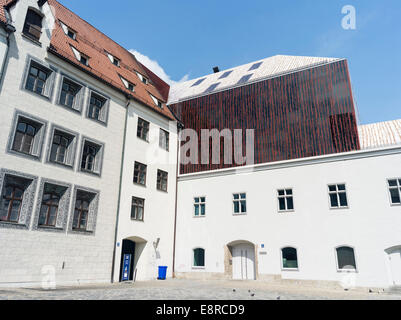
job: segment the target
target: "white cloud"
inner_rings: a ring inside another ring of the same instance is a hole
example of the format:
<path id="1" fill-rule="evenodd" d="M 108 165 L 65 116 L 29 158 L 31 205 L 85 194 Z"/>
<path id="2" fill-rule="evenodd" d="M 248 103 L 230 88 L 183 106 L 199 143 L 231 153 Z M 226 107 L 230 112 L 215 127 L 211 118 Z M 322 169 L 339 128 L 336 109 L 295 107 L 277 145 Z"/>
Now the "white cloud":
<path id="1" fill-rule="evenodd" d="M 179 81 L 175 81 L 171 79 L 171 78 L 159 64 L 157 61 L 153 60 L 147 56 L 142 54 L 134 49 L 131 49 L 130 52 L 135 56 L 137 60 L 148 68 L 159 77 L 170 85 L 172 85 L 177 83 L 186 81 L 189 79 L 189 75 L 187 74 L 182 77 Z"/>

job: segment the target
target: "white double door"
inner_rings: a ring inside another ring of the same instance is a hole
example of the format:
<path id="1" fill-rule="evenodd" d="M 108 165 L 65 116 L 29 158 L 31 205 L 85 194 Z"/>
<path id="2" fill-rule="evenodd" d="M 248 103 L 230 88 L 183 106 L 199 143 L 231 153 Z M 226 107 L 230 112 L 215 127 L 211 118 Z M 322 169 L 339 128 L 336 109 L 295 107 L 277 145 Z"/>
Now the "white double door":
<path id="1" fill-rule="evenodd" d="M 401 284 L 401 249 L 397 249 L 389 253 L 390 268 L 392 277 L 393 285 L 400 286 Z"/>
<path id="2" fill-rule="evenodd" d="M 243 245 L 238 245 L 234 247 L 232 252 L 233 258 L 233 280 L 255 280 L 255 256 L 254 247 L 250 245 Z"/>

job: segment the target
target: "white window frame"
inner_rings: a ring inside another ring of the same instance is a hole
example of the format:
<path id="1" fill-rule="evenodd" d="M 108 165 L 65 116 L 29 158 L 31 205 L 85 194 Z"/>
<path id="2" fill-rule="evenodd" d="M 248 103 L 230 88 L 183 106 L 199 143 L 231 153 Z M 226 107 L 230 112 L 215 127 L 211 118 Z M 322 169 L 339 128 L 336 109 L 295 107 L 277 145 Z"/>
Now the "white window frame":
<path id="1" fill-rule="evenodd" d="M 346 244 L 345 245 L 341 245 L 337 246 L 334 248 L 334 252 L 336 264 L 336 268 L 337 272 L 342 273 L 358 273 L 358 267 L 356 251 L 354 247 Z M 347 247 L 353 249 L 355 264 L 355 269 L 340 269 L 339 266 L 339 264 L 337 250 L 338 249 L 343 247 Z"/>
<path id="2" fill-rule="evenodd" d="M 294 189 L 292 188 L 279 188 L 281 189 L 277 189 L 277 204 L 278 212 L 281 213 L 290 212 L 294 212 L 295 210 L 294 191 Z M 291 196 L 293 203 L 293 209 L 288 209 L 287 206 L 287 198 L 290 198 Z M 282 199 L 282 197 L 285 201 L 285 205 L 286 209 L 282 210 L 280 208 L 280 199 Z M 291 195 L 287 195 L 287 190 L 291 190 Z M 284 195 L 279 195 L 279 191 L 284 191 Z"/>
<path id="3" fill-rule="evenodd" d="M 236 216 L 247 215 L 248 211 L 247 198 L 247 193 L 245 192 L 241 192 L 237 193 L 233 193 L 232 196 L 232 200 L 231 198 L 232 204 L 232 212 L 234 216 Z M 242 201 L 245 200 L 246 206 L 246 211 L 244 212 L 241 211 L 241 201 Z M 239 204 L 240 212 L 236 213 L 235 212 L 235 208 L 234 204 L 235 202 L 239 202 Z M 243 199 L 241 198 L 241 194 L 245 194 L 245 198 Z M 239 196 L 239 199 L 234 199 L 234 196 L 237 195 Z"/>
<path id="4" fill-rule="evenodd" d="M 192 253 L 191 257 L 192 261 L 191 263 L 192 269 L 197 270 L 205 270 L 206 268 L 206 249 L 205 249 L 202 247 L 196 247 L 192 249 Z M 202 249 L 204 253 L 204 266 L 195 266 L 195 250 L 197 250 L 198 249 Z"/>
<path id="5" fill-rule="evenodd" d="M 400 200 L 400 203 L 393 203 L 392 200 L 391 194 L 390 190 L 393 189 L 398 189 L 398 193 L 401 199 L 401 182 L 400 184 L 401 178 L 391 178 L 386 180 L 387 184 L 386 182 L 389 197 L 390 205 L 393 206 L 401 206 L 401 202 Z M 392 180 L 396 180 L 397 184 L 397 186 L 391 187 L 389 184 L 389 182 Z"/>
<path id="6" fill-rule="evenodd" d="M 298 253 L 299 251 L 297 247 L 289 245 L 280 248 L 280 255 L 281 263 L 280 261 L 281 270 L 284 271 L 299 271 L 300 267 L 299 257 Z M 297 264 L 297 268 L 286 268 L 284 267 L 283 254 L 283 249 L 288 249 L 286 248 L 291 248 L 296 250 Z"/>
<path id="7" fill-rule="evenodd" d="M 332 210 L 350 209 L 350 204 L 347 190 L 348 190 L 347 184 L 345 183 L 329 183 L 327 186 L 328 195 L 329 207 Z M 337 195 L 337 199 L 339 206 L 337 207 L 333 207 L 331 203 L 331 199 L 330 196 L 331 194 L 335 194 Z M 339 194 L 341 193 L 345 193 L 347 204 L 347 206 L 341 206 Z M 344 185 L 345 186 L 345 190 L 338 190 L 338 186 L 340 185 Z M 330 186 L 336 186 L 336 191 L 330 191 Z"/>
<path id="8" fill-rule="evenodd" d="M 197 196 L 193 198 L 193 217 L 196 218 L 202 218 L 206 217 L 206 196 Z M 200 208 L 202 204 L 205 206 L 205 214 L 202 215 L 201 212 Z M 195 206 L 198 205 L 199 207 L 199 215 L 196 215 L 195 212 Z M 201 200 L 203 197 L 205 200 L 203 203 Z M 199 201 L 198 203 L 194 200 L 197 199 L 199 199 Z"/>

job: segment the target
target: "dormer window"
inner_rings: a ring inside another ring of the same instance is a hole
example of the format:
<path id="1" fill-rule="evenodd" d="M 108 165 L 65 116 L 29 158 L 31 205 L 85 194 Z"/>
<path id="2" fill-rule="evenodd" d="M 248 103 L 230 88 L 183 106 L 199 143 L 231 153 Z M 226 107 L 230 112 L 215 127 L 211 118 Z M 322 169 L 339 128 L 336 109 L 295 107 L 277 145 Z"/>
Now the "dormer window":
<path id="1" fill-rule="evenodd" d="M 152 99 L 157 106 L 162 109 L 163 107 L 163 102 L 158 99 L 152 95 L 150 95 Z"/>
<path id="2" fill-rule="evenodd" d="M 137 72 L 137 74 L 142 83 L 147 84 L 148 84 L 148 79 L 141 74 Z"/>
<path id="3" fill-rule="evenodd" d="M 86 66 L 89 66 L 89 57 L 84 54 L 80 52 L 72 46 L 71 47 L 71 48 L 77 60 L 79 61 Z"/>
<path id="4" fill-rule="evenodd" d="M 135 88 L 135 85 L 130 82 L 124 78 L 120 76 L 121 79 L 125 87 L 129 90 L 133 92 L 134 92 Z"/>
<path id="5" fill-rule="evenodd" d="M 63 22 L 60 21 L 60 24 L 65 34 L 70 38 L 74 40 L 76 40 L 76 32 L 74 31 L 63 23 Z"/>
<path id="6" fill-rule="evenodd" d="M 105 51 L 108 57 L 112 64 L 113 64 L 118 67 L 120 67 L 120 59 L 119 59 L 106 51 Z"/>
<path id="7" fill-rule="evenodd" d="M 34 40 L 39 41 L 41 36 L 42 31 L 42 21 L 43 17 L 38 13 L 32 9 L 28 9 L 25 22 L 23 29 L 23 34 L 33 39 Z"/>

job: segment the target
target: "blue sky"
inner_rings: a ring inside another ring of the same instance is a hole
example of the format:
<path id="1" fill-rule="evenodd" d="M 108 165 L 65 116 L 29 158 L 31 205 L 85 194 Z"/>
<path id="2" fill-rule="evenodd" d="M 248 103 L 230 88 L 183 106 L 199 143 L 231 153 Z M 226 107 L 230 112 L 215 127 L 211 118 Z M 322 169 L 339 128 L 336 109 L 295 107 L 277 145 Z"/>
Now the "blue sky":
<path id="1" fill-rule="evenodd" d="M 333 57 L 348 58 L 353 90 L 358 110 L 360 123 L 364 124 L 401 118 L 401 1 L 397 0 L 325 0 L 250 0 L 246 1 L 230 0 L 197 0 L 162 0 L 144 1 L 122 0 L 58 0 L 64 5 L 76 13 L 127 49 L 134 50 L 141 61 L 147 62 L 166 78 L 172 81 L 195 78 L 212 72 L 212 67 L 217 66 L 222 70 L 278 54 Z M 356 10 L 356 30 L 344 30 L 340 24 L 344 16 L 341 12 L 343 5 L 353 5 Z"/>

